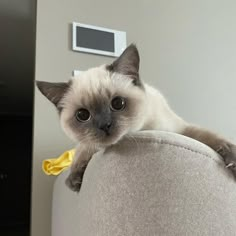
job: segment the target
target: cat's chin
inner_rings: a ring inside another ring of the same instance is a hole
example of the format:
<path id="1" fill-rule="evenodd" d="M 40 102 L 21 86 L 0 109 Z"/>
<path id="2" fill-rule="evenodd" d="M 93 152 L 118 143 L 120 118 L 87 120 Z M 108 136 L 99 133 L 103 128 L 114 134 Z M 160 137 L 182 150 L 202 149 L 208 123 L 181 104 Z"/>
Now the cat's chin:
<path id="1" fill-rule="evenodd" d="M 102 137 L 102 138 L 97 140 L 97 145 L 105 148 L 106 147 L 113 145 L 114 145 L 120 141 L 125 134 L 121 134 L 117 135 L 114 136 L 112 135 Z"/>
<path id="2" fill-rule="evenodd" d="M 102 137 L 98 139 L 94 140 L 95 139 L 91 140 L 86 140 L 88 141 L 84 142 L 80 140 L 76 140 L 76 142 L 85 146 L 87 145 L 92 146 L 90 145 L 100 148 L 105 148 L 115 144 L 123 137 L 121 136 L 117 137 L 113 137 L 109 136 L 107 137 Z"/>

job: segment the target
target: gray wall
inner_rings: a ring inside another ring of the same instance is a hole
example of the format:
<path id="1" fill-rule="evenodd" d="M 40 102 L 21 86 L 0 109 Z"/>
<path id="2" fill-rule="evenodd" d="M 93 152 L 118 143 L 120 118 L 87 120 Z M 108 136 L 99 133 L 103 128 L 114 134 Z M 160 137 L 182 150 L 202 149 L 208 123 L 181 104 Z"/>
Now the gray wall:
<path id="1" fill-rule="evenodd" d="M 142 1 L 131 1 L 121 0 L 117 1 L 103 0 L 98 1 L 94 0 L 81 1 L 77 0 L 48 1 L 38 0 L 37 19 L 36 77 L 37 80 L 56 81 L 65 81 L 70 78 L 72 70 L 77 69 L 83 70 L 107 62 L 111 62 L 111 58 L 93 55 L 78 53 L 71 51 L 71 28 L 70 23 L 74 21 L 127 31 L 128 43 L 136 42 L 140 50 L 141 58 L 141 75 L 143 79 L 160 88 L 173 108 L 187 120 L 218 131 L 232 139 L 236 139 L 234 122 L 236 115 L 235 95 L 236 59 L 236 35 L 235 28 L 236 16 L 235 12 L 236 2 L 228 0 L 223 1 L 213 0 L 207 0 L 191 1 L 187 0 L 171 1 L 150 0 Z M 32 225 L 32 236 L 50 236 L 50 224 L 51 196 L 54 178 L 43 174 L 41 168 L 42 159 L 56 156 L 69 148 L 74 146 L 60 130 L 57 114 L 53 106 L 36 90 L 35 99 L 34 150 Z"/>

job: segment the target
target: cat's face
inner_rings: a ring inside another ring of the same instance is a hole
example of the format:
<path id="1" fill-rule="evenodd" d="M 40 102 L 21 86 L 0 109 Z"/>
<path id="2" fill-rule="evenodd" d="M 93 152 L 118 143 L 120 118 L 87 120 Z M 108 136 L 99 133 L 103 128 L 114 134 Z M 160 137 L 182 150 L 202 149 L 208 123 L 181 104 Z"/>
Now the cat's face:
<path id="1" fill-rule="evenodd" d="M 59 111 L 61 125 L 67 135 L 71 138 L 81 143 L 90 144 L 94 144 L 100 146 L 107 146 L 115 143 L 126 134 L 130 132 L 139 130 L 141 128 L 143 119 L 145 116 L 145 92 L 138 75 L 139 63 L 139 57 L 138 52 L 135 46 L 131 45 L 125 51 L 113 64 L 90 69 L 73 78 L 67 83 L 61 83 L 55 84 L 44 82 L 38 82 L 38 87 L 45 96 L 56 105 Z"/>

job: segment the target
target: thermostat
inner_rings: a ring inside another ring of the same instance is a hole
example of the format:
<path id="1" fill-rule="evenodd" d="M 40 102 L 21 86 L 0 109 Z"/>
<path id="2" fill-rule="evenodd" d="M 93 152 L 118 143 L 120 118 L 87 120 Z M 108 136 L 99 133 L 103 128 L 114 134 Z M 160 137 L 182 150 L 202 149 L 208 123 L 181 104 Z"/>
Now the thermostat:
<path id="1" fill-rule="evenodd" d="M 82 72 L 79 70 L 73 70 L 72 72 L 72 76 L 76 76 L 80 74 Z"/>
<path id="2" fill-rule="evenodd" d="M 109 56 L 116 57 L 120 56 L 125 49 L 127 45 L 126 40 L 126 32 L 100 27 L 84 24 L 73 22 L 72 27 L 73 27 L 72 34 L 72 45 L 74 51 L 84 52 L 103 55 Z"/>

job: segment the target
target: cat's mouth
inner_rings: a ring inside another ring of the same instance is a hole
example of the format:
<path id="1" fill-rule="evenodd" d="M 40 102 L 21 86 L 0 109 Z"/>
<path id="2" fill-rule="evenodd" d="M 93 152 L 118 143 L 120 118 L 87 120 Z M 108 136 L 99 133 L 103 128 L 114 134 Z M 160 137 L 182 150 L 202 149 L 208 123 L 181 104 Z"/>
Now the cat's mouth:
<path id="1" fill-rule="evenodd" d="M 121 133 L 116 131 L 117 132 L 111 132 L 113 131 L 106 133 L 104 133 L 97 135 L 97 143 L 103 146 L 107 146 L 115 144 L 121 139 L 124 134 Z"/>

